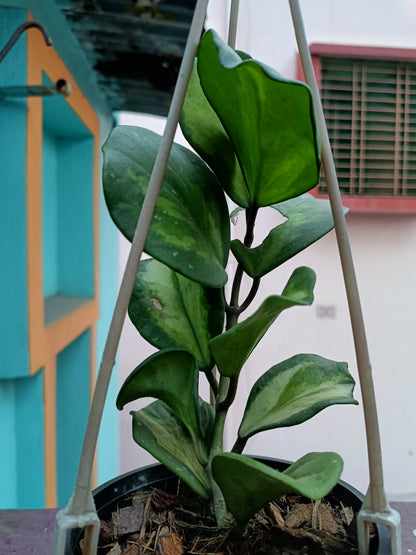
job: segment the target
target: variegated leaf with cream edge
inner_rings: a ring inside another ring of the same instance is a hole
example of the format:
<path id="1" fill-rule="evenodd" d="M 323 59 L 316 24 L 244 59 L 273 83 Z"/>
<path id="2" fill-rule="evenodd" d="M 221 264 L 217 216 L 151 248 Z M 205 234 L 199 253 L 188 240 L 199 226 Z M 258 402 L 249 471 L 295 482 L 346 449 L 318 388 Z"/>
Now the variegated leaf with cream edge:
<path id="1" fill-rule="evenodd" d="M 253 278 L 260 278 L 276 268 L 315 242 L 333 229 L 334 225 L 330 204 L 328 200 L 315 198 L 309 194 L 305 194 L 298 197 L 270 206 L 288 219 L 272 229 L 264 240 L 259 246 L 252 248 L 245 247 L 241 241 L 236 239 L 231 242 L 231 249 L 234 255 L 243 268 L 245 272 Z M 348 209 L 343 209 L 346 214 Z"/>
<path id="2" fill-rule="evenodd" d="M 210 486 L 209 479 L 205 468 L 201 463 L 190 434 L 172 410 L 164 402 L 157 400 L 146 407 L 137 411 L 132 411 L 132 428 L 134 440 L 185 482 L 199 495 L 205 499 L 209 499 Z M 210 410 L 212 417 L 209 422 L 205 422 L 206 427 L 212 427 L 213 415 L 213 409 L 209 405 L 203 409 L 204 413 Z"/>
<path id="3" fill-rule="evenodd" d="M 310 268 L 300 267 L 294 271 L 283 291 L 282 295 L 268 297 L 254 314 L 224 333 L 211 340 L 209 346 L 220 373 L 227 377 L 238 376 L 245 362 L 266 332 L 283 310 L 295 306 L 312 304 L 313 298 L 313 290 L 315 283 L 315 273 Z"/>
<path id="4" fill-rule="evenodd" d="M 332 452 L 317 452 L 307 454 L 293 464 L 284 472 L 280 472 L 248 457 L 233 453 L 223 453 L 216 456 L 213 461 L 212 466 L 213 475 L 223 494 L 228 508 L 234 516 L 240 526 L 246 523 L 248 519 L 269 502 L 286 494 L 299 493 L 311 499 L 318 499 L 328 494 L 337 483 L 342 472 L 343 464 L 341 457 L 337 454 Z"/>
<path id="5" fill-rule="evenodd" d="M 187 351 L 194 355 L 201 370 L 213 367 L 212 357 L 208 345 L 211 338 L 222 332 L 224 319 L 224 299 L 221 289 L 205 288 L 196 282 L 188 279 L 175 272 L 165 265 L 154 259 L 148 259 L 141 262 L 129 306 L 129 315 L 132 322 L 144 338 L 159 349 L 172 348 L 179 348 Z"/>
<path id="6" fill-rule="evenodd" d="M 353 397 L 355 382 L 348 371 L 346 363 L 333 361 L 314 354 L 299 354 L 274 366 L 262 375 L 253 386 L 250 393 L 238 434 L 240 439 L 246 440 L 255 434 L 265 430 L 296 425 L 306 421 L 325 408 L 337 404 L 359 404 Z"/>
<path id="7" fill-rule="evenodd" d="M 227 282 L 227 275 L 224 269 L 228 259 L 229 233 L 228 209 L 223 192 L 215 176 L 196 154 L 178 144 L 173 144 L 171 152 L 145 245 L 146 252 L 185 276 L 209 287 L 221 287 Z M 151 131 L 143 128 L 130 126 L 117 126 L 110 134 L 103 148 L 104 157 L 103 178 L 105 197 L 110 214 L 117 226 L 128 239 L 132 240 L 162 137 Z"/>
<path id="8" fill-rule="evenodd" d="M 140 398 L 151 397 L 161 400 L 173 410 L 189 432 L 196 448 L 200 449 L 202 445 L 201 440 L 203 433 L 201 427 L 201 421 L 199 412 L 198 381 L 198 368 L 194 357 L 188 352 L 177 349 L 166 349 L 153 354 L 138 366 L 126 379 L 120 389 L 116 403 L 119 411 L 128 403 Z M 205 458 L 206 454 L 201 451 L 198 456 Z"/>

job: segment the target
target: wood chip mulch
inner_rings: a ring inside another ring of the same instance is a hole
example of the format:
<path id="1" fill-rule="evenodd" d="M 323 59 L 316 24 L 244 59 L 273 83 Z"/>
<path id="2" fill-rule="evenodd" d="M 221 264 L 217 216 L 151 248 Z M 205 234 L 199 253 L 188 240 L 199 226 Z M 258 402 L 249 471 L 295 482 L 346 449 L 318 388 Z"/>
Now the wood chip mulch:
<path id="1" fill-rule="evenodd" d="M 305 554 L 334 555 L 358 553 L 355 517 L 352 509 L 341 504 L 335 507 L 325 500 L 312 502 L 298 495 L 286 496 L 270 503 L 251 520 L 242 532 L 232 528 L 218 530 L 207 505 L 183 486 L 181 491 L 175 494 L 156 489 L 137 493 L 128 499 L 124 506 L 118 506 L 109 519 L 101 522 L 99 555 L 238 555 L 294 555 Z M 78 553 L 82 553 L 82 541 Z"/>

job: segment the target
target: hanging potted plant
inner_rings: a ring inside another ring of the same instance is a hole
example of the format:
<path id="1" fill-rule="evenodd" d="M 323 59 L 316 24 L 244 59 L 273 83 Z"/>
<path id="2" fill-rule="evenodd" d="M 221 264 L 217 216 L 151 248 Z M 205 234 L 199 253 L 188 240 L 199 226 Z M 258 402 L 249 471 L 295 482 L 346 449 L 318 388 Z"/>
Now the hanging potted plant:
<path id="1" fill-rule="evenodd" d="M 188 553 L 184 529 L 195 527 L 188 522 L 182 530 L 167 524 L 185 489 L 194 494 L 191 505 L 181 506 L 182 515 L 196 512 L 194 500 L 198 498 L 204 518 L 202 527 L 209 530 L 198 553 L 268 553 L 269 547 L 251 543 L 265 537 L 264 524 L 273 521 L 272 541 L 287 541 L 288 526 L 282 518 L 295 505 L 310 514 L 309 530 L 292 534 L 294 545 L 300 547 L 310 540 L 311 552 L 351 552 L 350 538 L 336 538 L 322 551 L 323 540 L 337 535 L 319 527 L 325 502 L 306 503 L 304 499 L 320 500 L 340 486 L 349 506 L 358 511 L 361 501 L 344 486 L 338 485 L 343 465 L 340 455 L 332 452 L 308 453 L 292 464 L 260 460 L 243 454 L 248 439 L 261 431 L 301 424 L 325 408 L 338 404 L 357 404 L 353 397 L 354 381 L 345 364 L 313 354 L 300 354 L 274 364 L 253 385 L 231 452 L 223 452 L 224 422 L 238 392 L 238 383 L 246 361 L 283 310 L 298 306 L 309 306 L 313 301 L 315 272 L 306 266 L 295 269 L 281 292 L 267 298 L 248 316 L 244 314 L 256 297 L 261 279 L 272 270 L 286 271 L 280 266 L 334 228 L 329 203 L 307 194 L 320 180 L 320 150 L 310 92 L 305 84 L 284 79 L 272 69 L 225 45 L 213 30 L 203 36 L 189 85 L 181 120 L 182 131 L 195 152 L 174 143 L 144 250 L 152 257 L 141 262 L 128 313 L 140 334 L 159 350 L 138 365 L 121 387 L 117 400 L 119 410 L 143 397 L 155 398 L 147 407 L 132 412 L 133 439 L 163 464 L 101 487 L 95 497 L 98 511 L 103 498 L 118 491 L 116 505 L 125 493 L 168 483 L 166 493 L 147 493 L 129 504 L 140 523 L 133 526 L 134 540 L 125 540 L 126 552 L 143 553 L 146 542 L 161 553 L 160 539 L 176 543 L 177 553 Z M 114 129 L 104 146 L 104 193 L 112 219 L 127 238 L 132 239 L 161 138 L 147 129 L 120 126 Z M 285 222 L 275 227 L 258 247 L 252 247 L 256 223 L 264 207 L 271 207 L 285 217 Z M 230 204 L 236 204 L 231 216 L 244 212 L 246 224 L 244 241 L 230 239 Z M 198 396 L 202 379 L 209 383 L 212 404 Z M 247 295 L 242 299 L 241 285 L 244 277 L 252 283 Z M 144 518 L 153 506 L 153 527 L 148 528 Z M 235 272 L 228 271 L 229 256 L 235 256 Z M 114 548 L 115 542 L 105 535 L 103 542 Z M 170 533 L 161 533 L 163 519 Z M 116 536 L 128 532 L 118 525 Z M 244 547 L 235 548 L 237 537 Z M 177 497 L 178 479 L 182 489 Z M 283 449 L 275 455 L 286 456 Z M 333 517 L 335 528 L 341 524 Z"/>

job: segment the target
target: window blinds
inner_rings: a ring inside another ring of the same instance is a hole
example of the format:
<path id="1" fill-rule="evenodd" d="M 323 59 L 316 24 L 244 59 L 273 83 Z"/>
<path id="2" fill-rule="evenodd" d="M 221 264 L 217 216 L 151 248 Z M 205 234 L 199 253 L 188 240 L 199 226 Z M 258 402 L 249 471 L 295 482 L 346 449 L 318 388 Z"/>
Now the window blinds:
<path id="1" fill-rule="evenodd" d="M 381 196 L 416 196 L 416 64 L 407 62 L 390 62 L 322 57 L 321 62 L 321 96 L 340 186 L 341 194 L 352 195 Z M 320 186 L 320 192 L 325 194 L 326 190 L 324 176 Z"/>

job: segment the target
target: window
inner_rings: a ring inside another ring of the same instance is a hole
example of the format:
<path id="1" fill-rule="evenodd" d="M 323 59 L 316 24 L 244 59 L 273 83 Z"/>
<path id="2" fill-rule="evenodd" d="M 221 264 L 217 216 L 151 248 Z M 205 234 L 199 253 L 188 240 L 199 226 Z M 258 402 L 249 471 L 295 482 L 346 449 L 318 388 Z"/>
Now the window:
<path id="1" fill-rule="evenodd" d="M 311 51 L 319 87 L 340 188 L 344 203 L 355 210 L 416 211 L 416 50 L 324 45 L 311 45 Z M 324 174 L 317 190 L 317 195 L 327 195 Z"/>

